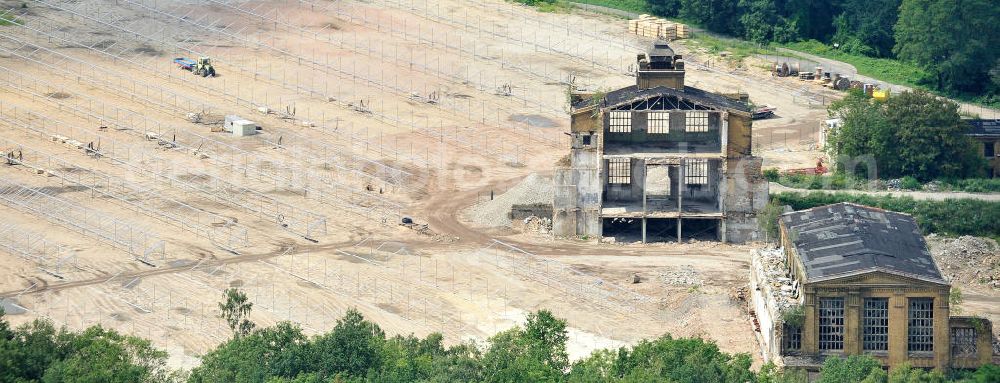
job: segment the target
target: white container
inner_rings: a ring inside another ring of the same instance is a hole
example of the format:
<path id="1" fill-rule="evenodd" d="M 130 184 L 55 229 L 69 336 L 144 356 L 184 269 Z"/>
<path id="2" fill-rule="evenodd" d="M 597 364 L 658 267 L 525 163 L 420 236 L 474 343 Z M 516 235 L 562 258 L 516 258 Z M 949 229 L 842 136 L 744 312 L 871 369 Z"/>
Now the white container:
<path id="1" fill-rule="evenodd" d="M 255 134 L 257 129 L 257 124 L 251 121 L 247 120 L 236 120 L 231 123 L 232 131 L 233 136 L 237 137 L 248 136 Z"/>

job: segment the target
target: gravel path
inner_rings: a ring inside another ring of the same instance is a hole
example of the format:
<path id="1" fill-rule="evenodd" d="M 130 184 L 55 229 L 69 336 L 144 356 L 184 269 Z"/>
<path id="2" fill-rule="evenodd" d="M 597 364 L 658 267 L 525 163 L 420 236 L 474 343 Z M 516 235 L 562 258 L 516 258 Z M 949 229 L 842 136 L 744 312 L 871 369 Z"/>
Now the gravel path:
<path id="1" fill-rule="evenodd" d="M 958 199 L 975 199 L 987 201 L 1000 201 L 1000 193 L 978 193 L 956 192 L 937 192 L 915 191 L 871 191 L 849 190 L 817 190 L 792 188 L 781 185 L 772 181 L 769 185 L 771 195 L 772 194 L 783 192 L 791 192 L 808 193 L 812 192 L 835 193 L 862 194 L 868 195 L 883 196 L 890 195 L 899 197 L 904 196 L 919 200 L 935 200 Z"/>

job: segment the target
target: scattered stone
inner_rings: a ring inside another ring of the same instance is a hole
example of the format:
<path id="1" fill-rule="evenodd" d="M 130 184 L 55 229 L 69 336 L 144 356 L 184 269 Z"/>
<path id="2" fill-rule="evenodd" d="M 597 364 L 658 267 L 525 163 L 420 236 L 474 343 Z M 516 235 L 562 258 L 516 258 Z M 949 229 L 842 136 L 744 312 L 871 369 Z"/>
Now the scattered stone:
<path id="1" fill-rule="evenodd" d="M 969 236 L 963 236 L 956 238 L 943 238 L 931 233 L 926 237 L 930 250 L 944 277 L 950 281 L 957 281 L 969 284 L 984 284 L 994 288 L 1000 289 L 1000 247 L 993 239 Z"/>

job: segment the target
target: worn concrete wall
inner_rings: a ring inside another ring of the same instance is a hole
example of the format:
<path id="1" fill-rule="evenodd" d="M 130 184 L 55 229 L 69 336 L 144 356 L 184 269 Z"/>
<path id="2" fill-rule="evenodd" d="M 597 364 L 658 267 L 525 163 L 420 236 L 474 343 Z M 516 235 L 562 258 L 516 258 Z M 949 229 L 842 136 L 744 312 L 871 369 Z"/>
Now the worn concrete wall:
<path id="1" fill-rule="evenodd" d="M 724 223 L 725 229 L 724 235 L 727 242 L 740 243 L 764 239 L 760 230 L 756 215 L 768 203 L 768 184 L 761 172 L 762 158 L 746 156 L 738 158 L 731 158 L 726 161 L 727 172 L 724 189 L 723 202 Z"/>
<path id="2" fill-rule="evenodd" d="M 599 236 L 601 228 L 600 221 L 601 191 L 602 193 L 601 170 L 602 161 L 599 151 L 595 148 L 590 147 L 571 150 L 569 168 L 557 169 L 554 175 L 553 226 L 553 235 L 566 237 L 582 235 Z"/>
<path id="3" fill-rule="evenodd" d="M 751 155 L 752 145 L 752 122 L 750 114 L 741 112 L 731 111 L 728 115 L 727 156 L 731 158 L 737 158 Z"/>
<path id="4" fill-rule="evenodd" d="M 589 107 L 584 109 L 573 111 L 571 118 L 570 132 L 602 132 L 602 113 L 595 107 Z"/>
<path id="5" fill-rule="evenodd" d="M 637 77 L 637 85 L 639 89 L 646 89 L 661 86 L 676 89 L 684 89 L 684 70 L 639 70 Z"/>
<path id="6" fill-rule="evenodd" d="M 513 220 L 522 220 L 529 217 L 549 217 L 553 216 L 553 204 L 516 204 L 511 207 L 510 218 Z"/>

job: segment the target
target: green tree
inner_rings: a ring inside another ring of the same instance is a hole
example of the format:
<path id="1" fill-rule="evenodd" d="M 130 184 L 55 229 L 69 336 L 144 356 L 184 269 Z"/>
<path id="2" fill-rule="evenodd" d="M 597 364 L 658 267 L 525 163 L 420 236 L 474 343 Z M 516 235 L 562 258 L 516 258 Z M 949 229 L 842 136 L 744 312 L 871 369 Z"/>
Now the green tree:
<path id="1" fill-rule="evenodd" d="M 901 0 L 843 0 L 842 8 L 843 12 L 832 21 L 836 31 L 831 41 L 838 44 L 841 50 L 854 54 L 859 54 L 878 57 L 891 57 L 895 40 L 893 34 L 893 27 L 896 23 Z"/>
<path id="2" fill-rule="evenodd" d="M 713 0 L 709 1 L 699 0 L 679 0 L 679 7 L 678 16 L 683 19 L 700 25 L 711 31 L 733 35 L 739 35 L 742 30 L 740 22 L 740 15 L 743 13 L 739 6 L 739 0 Z"/>
<path id="3" fill-rule="evenodd" d="M 563 370 L 569 365 L 565 347 L 567 337 L 565 321 L 555 318 L 550 312 L 544 310 L 528 315 L 525 328 L 516 327 L 492 336 L 489 341 L 489 348 L 482 358 L 485 382 L 515 382 L 519 381 L 548 382 L 558 381 L 562 378 Z"/>
<path id="4" fill-rule="evenodd" d="M 332 331 L 316 338 L 311 344 L 309 352 L 313 358 L 315 370 L 325 377 L 330 377 L 342 372 L 352 376 L 363 376 L 371 370 L 377 370 L 380 364 L 382 345 L 385 341 L 385 334 L 378 325 L 365 319 L 360 312 L 354 309 L 349 309 L 344 316 L 338 320 Z"/>
<path id="5" fill-rule="evenodd" d="M 822 366 L 820 379 L 815 382 L 819 383 L 836 383 L 849 382 L 878 383 L 886 381 L 886 374 L 878 360 L 866 355 L 852 355 L 846 358 L 832 357 L 827 358 Z"/>
<path id="6" fill-rule="evenodd" d="M 740 0 L 739 7 L 745 11 L 740 17 L 740 21 L 743 28 L 743 38 L 759 43 L 780 42 L 789 42 L 798 39 L 798 28 L 796 24 L 781 16 L 774 0 Z"/>
<path id="7" fill-rule="evenodd" d="M 784 9 L 782 14 L 793 20 L 799 28 L 798 32 L 806 39 L 813 39 L 826 42 L 829 42 L 835 31 L 834 18 L 841 12 L 843 0 L 798 0 L 778 2 L 783 4 Z"/>
<path id="8" fill-rule="evenodd" d="M 731 382 L 738 383 L 756 381 L 755 375 L 750 369 L 752 361 L 749 354 L 741 354 L 731 355 L 721 352 L 716 344 L 699 339 L 676 339 L 667 334 L 655 340 L 643 340 L 630 349 L 620 348 L 614 364 L 612 375 L 619 377 L 626 382 L 660 381 L 697 383 L 704 382 Z"/>
<path id="9" fill-rule="evenodd" d="M 921 66 L 933 77 L 933 85 L 939 90 L 976 93 L 984 91 L 989 84 L 989 73 L 1000 54 L 1000 50 L 996 49 L 1000 42 L 1000 9 L 994 0 L 903 0 L 900 6 L 898 20 L 895 26 L 895 52 L 898 57 Z"/>
<path id="10" fill-rule="evenodd" d="M 957 104 L 937 97 L 927 92 L 918 90 L 913 92 L 903 92 L 890 98 L 887 103 L 875 103 L 859 92 L 853 92 L 843 99 L 834 103 L 830 109 L 830 115 L 843 118 L 843 126 L 831 133 L 829 149 L 842 165 L 850 163 L 852 159 L 872 158 L 877 166 L 878 176 L 892 178 L 911 176 L 923 181 L 946 177 L 973 177 L 981 174 L 984 165 L 982 160 L 976 155 L 973 141 L 963 134 L 972 128 L 959 117 Z M 861 168 L 854 171 L 866 173 L 871 169 Z"/>
<path id="11" fill-rule="evenodd" d="M 275 326 L 256 330 L 245 336 L 232 339 L 220 345 L 202 357 L 202 364 L 193 370 L 189 381 L 193 383 L 224 382 L 263 382 L 270 377 L 296 377 L 302 372 L 309 369 L 314 362 L 305 348 L 306 338 L 299 327 L 283 321 Z"/>
<path id="12" fill-rule="evenodd" d="M 648 4 L 650 9 L 654 14 L 665 17 L 673 17 L 678 16 L 680 8 L 680 0 L 648 0 Z"/>
<path id="13" fill-rule="evenodd" d="M 148 340 L 122 335 L 112 330 L 106 330 L 98 326 L 89 328 L 72 340 L 72 353 L 65 358 L 54 362 L 46 371 L 42 379 L 45 383 L 73 382 L 78 383 L 90 382 L 98 383 L 168 382 L 177 380 L 177 376 L 166 368 L 166 352 L 155 349 Z"/>
<path id="14" fill-rule="evenodd" d="M 220 317 L 225 319 L 235 337 L 239 337 L 248 335 L 256 325 L 248 319 L 254 303 L 249 302 L 247 295 L 241 290 L 237 288 L 229 288 L 224 293 L 224 297 L 225 301 L 218 304 L 220 311 Z"/>
<path id="15" fill-rule="evenodd" d="M 907 363 L 904 364 L 895 368 L 889 372 L 887 382 L 890 383 L 943 383 L 949 381 L 941 372 L 935 371 L 929 371 L 919 368 L 913 368 Z"/>

